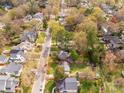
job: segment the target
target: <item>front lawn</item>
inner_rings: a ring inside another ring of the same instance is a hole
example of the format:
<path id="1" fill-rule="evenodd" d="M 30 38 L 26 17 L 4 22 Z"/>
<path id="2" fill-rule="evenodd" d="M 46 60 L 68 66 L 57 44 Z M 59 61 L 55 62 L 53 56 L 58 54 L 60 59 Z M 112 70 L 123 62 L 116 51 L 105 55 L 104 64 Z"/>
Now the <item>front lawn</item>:
<path id="1" fill-rule="evenodd" d="M 71 67 L 71 72 L 75 72 L 80 71 L 88 66 L 85 65 L 87 64 L 80 63 L 82 64 L 73 63 L 69 66 Z"/>
<path id="2" fill-rule="evenodd" d="M 22 85 L 23 92 L 26 93 L 31 93 L 31 87 L 23 86 Z"/>
<path id="3" fill-rule="evenodd" d="M 44 42 L 45 34 L 44 32 L 40 32 L 36 41 L 36 44 L 40 44 Z"/>
<path id="4" fill-rule="evenodd" d="M 52 90 L 55 86 L 55 82 L 53 80 L 49 80 L 51 81 L 48 81 L 45 87 L 45 93 L 52 93 Z"/>
<path id="5" fill-rule="evenodd" d="M 57 65 L 52 57 L 49 57 L 48 62 L 48 74 L 54 74 L 55 70 L 55 69 Z"/>
<path id="6" fill-rule="evenodd" d="M 81 82 L 80 89 L 80 93 L 99 93 L 99 88 L 96 83 L 95 81 L 88 80 L 84 80 Z"/>

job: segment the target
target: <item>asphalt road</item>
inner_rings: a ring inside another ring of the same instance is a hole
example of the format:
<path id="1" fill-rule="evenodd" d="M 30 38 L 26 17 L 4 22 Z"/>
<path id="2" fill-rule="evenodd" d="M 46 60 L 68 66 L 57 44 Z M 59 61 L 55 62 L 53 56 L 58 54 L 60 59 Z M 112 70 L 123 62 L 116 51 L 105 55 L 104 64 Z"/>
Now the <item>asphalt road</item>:
<path id="1" fill-rule="evenodd" d="M 32 93 L 44 93 L 45 85 L 46 77 L 45 79 L 46 73 L 47 67 L 46 69 L 47 65 L 46 67 L 47 61 L 47 59 L 49 55 L 50 51 L 51 43 L 51 39 L 49 31 L 49 29 L 46 30 L 46 35 L 44 44 L 43 44 L 41 53 L 40 60 L 38 64 L 38 68 L 36 74 L 35 80 L 32 88 Z"/>

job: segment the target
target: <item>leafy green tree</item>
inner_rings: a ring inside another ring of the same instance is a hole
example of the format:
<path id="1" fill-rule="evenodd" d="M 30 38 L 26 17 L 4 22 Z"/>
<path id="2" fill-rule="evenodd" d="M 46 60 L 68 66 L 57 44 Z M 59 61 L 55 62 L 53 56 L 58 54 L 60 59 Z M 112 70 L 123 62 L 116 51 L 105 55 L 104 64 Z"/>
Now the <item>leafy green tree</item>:
<path id="1" fill-rule="evenodd" d="M 65 30 L 63 26 L 61 26 L 58 22 L 51 20 L 53 21 L 49 21 L 48 23 L 48 27 L 49 26 L 51 30 L 51 34 L 54 41 L 55 39 L 56 45 L 58 45 L 58 34 L 60 34 L 62 30 L 63 32 Z"/>
<path id="2" fill-rule="evenodd" d="M 56 81 L 61 80 L 65 78 L 66 78 L 66 76 L 64 72 L 64 68 L 61 66 L 57 66 L 54 74 L 55 80 Z"/>
<path id="3" fill-rule="evenodd" d="M 94 63 L 94 65 L 98 64 L 96 65 L 101 64 L 101 57 L 104 53 L 104 48 L 103 44 L 100 43 L 98 38 L 97 35 L 96 31 L 93 30 L 95 29 L 89 29 L 89 31 L 87 33 L 88 47 L 88 53 L 90 62 Z"/>
<path id="4" fill-rule="evenodd" d="M 43 28 L 46 29 L 47 29 L 48 25 L 47 23 L 47 19 L 45 17 L 43 20 Z"/>
<path id="5" fill-rule="evenodd" d="M 69 32 L 65 30 L 62 30 L 58 32 L 57 35 L 57 41 L 59 42 L 59 46 L 61 46 L 66 50 L 68 50 L 70 45 L 70 41 L 71 41 L 73 37 L 73 33 L 71 32 Z"/>
<path id="6" fill-rule="evenodd" d="M 75 61 L 79 58 L 79 55 L 76 50 L 72 50 L 70 53 L 71 58 Z"/>

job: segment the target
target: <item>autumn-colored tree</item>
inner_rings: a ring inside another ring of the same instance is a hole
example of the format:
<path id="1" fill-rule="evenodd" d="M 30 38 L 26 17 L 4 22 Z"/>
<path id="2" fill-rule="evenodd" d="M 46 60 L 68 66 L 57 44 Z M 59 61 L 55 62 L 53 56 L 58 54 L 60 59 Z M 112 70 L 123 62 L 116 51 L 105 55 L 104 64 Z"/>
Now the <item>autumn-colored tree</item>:
<path id="1" fill-rule="evenodd" d="M 81 31 L 82 32 L 75 32 L 74 34 L 74 38 L 73 38 L 75 45 L 75 47 L 77 50 L 78 51 L 81 53 L 85 53 L 87 48 L 87 34 L 86 33 Z"/>
<path id="2" fill-rule="evenodd" d="M 29 13 L 32 15 L 35 13 L 38 8 L 38 3 L 34 0 L 29 0 Z"/>
<path id="3" fill-rule="evenodd" d="M 84 17 L 83 12 L 84 14 L 84 10 L 82 9 L 76 10 L 78 9 L 73 8 L 72 9 L 69 13 L 70 13 L 70 16 L 66 17 L 65 22 L 66 20 L 66 24 L 64 25 L 66 25 L 68 29 L 66 30 L 73 31 L 74 31 L 77 25 L 81 23 Z"/>

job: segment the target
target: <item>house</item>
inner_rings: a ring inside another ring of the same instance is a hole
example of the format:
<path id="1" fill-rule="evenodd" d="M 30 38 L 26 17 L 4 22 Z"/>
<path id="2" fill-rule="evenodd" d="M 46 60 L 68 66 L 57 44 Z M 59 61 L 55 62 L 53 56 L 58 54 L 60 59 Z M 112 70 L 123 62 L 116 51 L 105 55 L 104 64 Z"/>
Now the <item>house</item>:
<path id="1" fill-rule="evenodd" d="M 24 42 L 22 42 L 16 46 L 19 47 L 21 50 L 28 51 L 32 50 L 33 46 L 34 45 L 30 42 L 26 41 Z"/>
<path id="2" fill-rule="evenodd" d="M 100 7 L 105 13 L 109 14 L 113 14 L 113 11 L 109 5 L 105 4 L 101 4 Z"/>
<path id="3" fill-rule="evenodd" d="M 80 6 L 84 8 L 91 8 L 91 3 L 89 1 L 85 0 L 83 0 L 82 2 L 81 0 Z"/>
<path id="4" fill-rule="evenodd" d="M 6 76 L 2 75 L 4 76 L 0 76 L 0 93 L 15 93 L 15 90 L 19 83 L 19 79 L 18 81 L 15 77 Z"/>
<path id="5" fill-rule="evenodd" d="M 24 51 L 20 50 L 12 50 L 10 51 L 10 55 L 9 62 L 10 62 L 23 63 L 25 60 L 25 56 Z"/>
<path id="6" fill-rule="evenodd" d="M 23 66 L 24 65 L 15 63 L 11 63 L 9 64 L 5 67 L 0 70 L 0 74 L 9 75 L 20 76 L 22 71 Z"/>
<path id="7" fill-rule="evenodd" d="M 0 55 L 0 65 L 3 65 L 7 63 L 8 62 L 8 58 L 4 55 Z"/>
<path id="8" fill-rule="evenodd" d="M 33 19 L 40 21 L 44 20 L 43 19 L 43 13 L 37 12 L 39 13 L 37 13 L 33 15 Z"/>
<path id="9" fill-rule="evenodd" d="M 48 0 L 38 0 L 38 5 L 43 8 L 44 8 L 48 6 Z"/>
<path id="10" fill-rule="evenodd" d="M 58 93 L 78 93 L 78 82 L 76 78 L 68 77 L 70 78 L 67 78 L 62 81 L 58 81 L 56 86 L 58 91 L 60 92 Z"/>
<path id="11" fill-rule="evenodd" d="M 23 20 L 25 21 L 23 22 L 26 22 L 31 21 L 33 17 L 30 15 L 26 15 L 28 16 L 25 16 Z"/>
<path id="12" fill-rule="evenodd" d="M 64 61 L 63 64 L 65 74 L 69 74 L 70 72 L 70 67 L 68 63 L 69 62 Z"/>
<path id="13" fill-rule="evenodd" d="M 33 43 L 35 43 L 36 39 L 37 39 L 38 35 L 36 31 L 24 31 L 24 32 L 21 37 L 21 41 L 23 42 L 27 41 Z"/>
<path id="14" fill-rule="evenodd" d="M 7 12 L 8 10 L 13 8 L 13 4 L 11 2 L 7 2 L 3 4 L 3 8 L 4 7 Z"/>
<path id="15" fill-rule="evenodd" d="M 60 52 L 58 56 L 58 57 L 60 60 L 64 60 L 68 58 L 69 57 L 69 53 L 64 51 L 60 51 Z"/>
<path id="16" fill-rule="evenodd" d="M 108 44 L 110 49 L 117 49 L 120 48 L 118 49 L 122 48 L 122 42 L 120 38 L 116 36 L 110 36 L 107 35 L 103 36 L 102 40 L 107 44 Z"/>
<path id="17" fill-rule="evenodd" d="M 59 23 L 62 25 L 64 25 L 65 21 L 65 19 L 63 18 L 59 18 Z"/>

